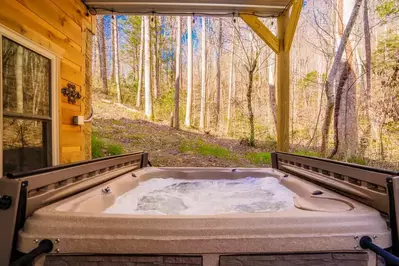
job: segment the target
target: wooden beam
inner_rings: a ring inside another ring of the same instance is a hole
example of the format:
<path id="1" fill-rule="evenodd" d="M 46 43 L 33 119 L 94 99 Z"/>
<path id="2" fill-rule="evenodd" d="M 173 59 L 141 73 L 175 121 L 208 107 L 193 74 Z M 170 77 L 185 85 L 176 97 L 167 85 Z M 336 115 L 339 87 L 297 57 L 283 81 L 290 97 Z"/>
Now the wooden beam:
<path id="1" fill-rule="evenodd" d="M 279 40 L 277 38 L 257 17 L 252 15 L 240 14 L 240 16 L 243 20 L 260 38 L 276 53 L 278 53 L 280 48 L 279 44 Z"/>
<path id="2" fill-rule="evenodd" d="M 292 8 L 290 16 L 284 38 L 284 50 L 288 52 L 289 52 L 292 44 L 295 33 L 299 19 L 303 4 L 303 0 L 295 0 L 292 6 Z"/>
<path id="3" fill-rule="evenodd" d="M 290 102 L 290 95 L 289 91 L 290 81 L 290 59 L 289 50 L 284 50 L 284 36 L 286 35 L 286 31 L 288 22 L 288 14 L 285 12 L 277 18 L 278 30 L 278 35 L 280 48 L 278 49 L 281 50 L 277 54 L 277 122 L 277 150 L 280 151 L 285 152 L 289 151 L 289 124 Z"/>

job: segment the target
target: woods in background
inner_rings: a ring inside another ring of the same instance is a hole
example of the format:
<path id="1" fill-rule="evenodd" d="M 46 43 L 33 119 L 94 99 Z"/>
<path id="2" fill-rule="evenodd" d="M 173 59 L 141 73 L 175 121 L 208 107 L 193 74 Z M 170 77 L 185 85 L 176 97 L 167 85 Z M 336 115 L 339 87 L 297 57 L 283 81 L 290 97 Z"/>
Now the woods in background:
<path id="1" fill-rule="evenodd" d="M 239 18 L 148 16 L 97 16 L 97 33 L 93 64 L 97 91 L 118 102 L 144 111 L 145 117 L 157 121 L 166 121 L 178 130 L 183 122 L 185 128 L 197 128 L 207 133 L 236 138 L 252 146 L 275 142 L 277 117 L 275 76 L 276 58 L 272 50 Z M 305 1 L 291 53 L 291 76 L 287 75 L 291 84 L 290 115 L 290 145 L 293 150 L 311 150 L 323 156 L 361 163 L 364 158 L 381 161 L 396 162 L 399 156 L 399 0 L 322 0 L 318 1 Z M 277 24 L 275 18 L 261 18 L 263 22 L 275 33 Z"/>

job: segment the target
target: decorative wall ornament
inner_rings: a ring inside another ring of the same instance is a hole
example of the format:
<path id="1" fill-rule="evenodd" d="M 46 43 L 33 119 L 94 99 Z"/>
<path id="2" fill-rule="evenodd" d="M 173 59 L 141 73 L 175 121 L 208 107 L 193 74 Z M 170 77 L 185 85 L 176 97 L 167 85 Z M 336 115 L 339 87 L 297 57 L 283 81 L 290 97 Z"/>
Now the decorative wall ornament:
<path id="1" fill-rule="evenodd" d="M 82 98 L 81 94 L 77 91 L 76 92 L 76 87 L 74 84 L 70 83 L 69 83 L 66 85 L 68 86 L 61 89 L 62 94 L 68 98 L 68 103 L 73 104 L 75 104 L 77 100 Z"/>

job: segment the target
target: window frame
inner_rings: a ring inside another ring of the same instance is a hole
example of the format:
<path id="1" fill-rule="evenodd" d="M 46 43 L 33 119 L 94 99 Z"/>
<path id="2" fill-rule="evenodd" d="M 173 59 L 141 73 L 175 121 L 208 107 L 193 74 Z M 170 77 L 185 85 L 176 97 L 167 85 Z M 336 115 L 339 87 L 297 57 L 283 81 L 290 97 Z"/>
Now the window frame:
<path id="1" fill-rule="evenodd" d="M 3 80 L 2 47 L 2 40 L 3 36 L 11 40 L 24 47 L 33 51 L 50 60 L 50 67 L 51 71 L 50 76 L 50 82 L 51 90 L 50 88 L 51 124 L 51 149 L 52 153 L 51 160 L 51 166 L 59 165 L 59 129 L 59 95 L 58 91 L 59 69 L 59 59 L 55 54 L 29 39 L 16 32 L 9 29 L 0 24 L 0 100 L 0 164 L 0 178 L 4 175 L 3 170 Z"/>

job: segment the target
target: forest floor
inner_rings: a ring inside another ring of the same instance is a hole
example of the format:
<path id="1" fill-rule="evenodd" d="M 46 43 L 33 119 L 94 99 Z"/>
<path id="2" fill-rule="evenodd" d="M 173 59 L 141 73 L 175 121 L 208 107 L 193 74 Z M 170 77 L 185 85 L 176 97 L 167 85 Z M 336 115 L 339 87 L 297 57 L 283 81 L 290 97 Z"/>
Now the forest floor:
<path id="1" fill-rule="evenodd" d="M 212 133 L 208 134 L 192 128 L 183 128 L 179 130 L 170 127 L 166 121 L 149 121 L 145 119 L 143 112 L 102 99 L 102 95 L 93 94 L 93 106 L 94 112 L 92 142 L 92 157 L 94 158 L 138 151 L 144 151 L 149 153 L 149 159 L 153 166 L 188 167 L 263 167 L 272 165 L 270 152 L 275 150 L 276 143 L 272 141 L 256 141 L 256 147 L 251 147 L 239 140 L 230 138 L 216 136 Z M 394 163 L 377 161 L 364 158 L 354 158 L 348 162 L 399 171 L 399 162 Z M 292 148 L 295 154 L 320 157 L 319 153 L 307 150 L 302 147 Z"/>
<path id="2" fill-rule="evenodd" d="M 152 122 L 144 120 L 142 113 L 111 102 L 107 102 L 94 96 L 93 105 L 95 115 L 93 121 L 93 127 L 92 150 L 93 158 L 137 151 L 145 151 L 149 153 L 149 159 L 153 166 L 170 166 L 181 167 L 185 166 L 202 167 L 245 167 L 268 166 L 271 164 L 270 152 L 273 151 L 274 143 L 258 143 L 256 148 L 244 144 L 240 144 L 239 140 L 234 139 L 222 138 L 191 129 L 183 130 L 177 130 L 161 122 Z"/>

